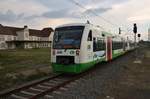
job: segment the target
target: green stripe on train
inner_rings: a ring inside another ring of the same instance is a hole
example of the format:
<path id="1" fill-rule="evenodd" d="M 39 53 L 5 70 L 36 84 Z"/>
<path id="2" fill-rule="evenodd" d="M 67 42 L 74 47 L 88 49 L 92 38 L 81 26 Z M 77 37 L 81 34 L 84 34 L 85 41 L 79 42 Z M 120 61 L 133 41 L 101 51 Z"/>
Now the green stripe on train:
<path id="1" fill-rule="evenodd" d="M 92 67 L 96 64 L 100 62 L 105 61 L 105 58 L 104 58 L 94 61 L 86 63 L 78 64 L 68 65 L 64 65 L 60 64 L 52 63 L 52 67 L 54 72 L 62 72 L 75 73 L 80 73 Z"/>
<path id="2" fill-rule="evenodd" d="M 124 54 L 126 53 L 123 51 L 122 52 L 116 53 L 117 54 L 112 53 L 112 57 L 113 59 L 118 57 L 119 56 L 123 55 Z"/>
<path id="3" fill-rule="evenodd" d="M 86 63 L 78 64 L 68 65 L 64 65 L 60 64 L 52 63 L 52 67 L 54 72 L 60 72 L 64 73 L 62 72 L 75 73 L 80 73 L 92 67 L 96 64 L 103 61 L 106 61 L 105 58 L 101 58 L 101 59 L 94 61 Z M 118 57 L 119 56 L 124 54 L 126 52 L 121 51 L 123 52 L 115 53 L 116 54 L 112 53 L 112 57 L 113 59 Z"/>

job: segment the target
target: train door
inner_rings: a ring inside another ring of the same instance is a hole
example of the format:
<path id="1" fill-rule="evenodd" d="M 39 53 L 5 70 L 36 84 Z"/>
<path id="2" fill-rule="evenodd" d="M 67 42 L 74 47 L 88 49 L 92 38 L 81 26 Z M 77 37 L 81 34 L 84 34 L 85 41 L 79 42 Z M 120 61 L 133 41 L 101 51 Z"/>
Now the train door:
<path id="1" fill-rule="evenodd" d="M 106 41 L 107 41 L 106 48 L 106 60 L 109 61 L 112 59 L 112 41 L 111 37 L 108 37 Z"/>
<path id="2" fill-rule="evenodd" d="M 90 30 L 88 34 L 87 43 L 87 49 L 86 58 L 87 56 L 86 61 L 88 61 L 89 62 L 93 60 L 93 46 L 92 48 L 93 44 L 92 45 L 93 41 L 93 37 L 92 30 Z"/>

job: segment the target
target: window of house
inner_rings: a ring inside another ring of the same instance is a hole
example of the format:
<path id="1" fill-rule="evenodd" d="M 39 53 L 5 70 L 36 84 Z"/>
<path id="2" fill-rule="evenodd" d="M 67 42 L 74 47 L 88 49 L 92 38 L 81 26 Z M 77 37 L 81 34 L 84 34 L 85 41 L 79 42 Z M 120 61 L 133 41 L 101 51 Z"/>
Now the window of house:
<path id="1" fill-rule="evenodd" d="M 88 36 L 88 41 L 92 41 L 92 30 L 90 30 Z"/>

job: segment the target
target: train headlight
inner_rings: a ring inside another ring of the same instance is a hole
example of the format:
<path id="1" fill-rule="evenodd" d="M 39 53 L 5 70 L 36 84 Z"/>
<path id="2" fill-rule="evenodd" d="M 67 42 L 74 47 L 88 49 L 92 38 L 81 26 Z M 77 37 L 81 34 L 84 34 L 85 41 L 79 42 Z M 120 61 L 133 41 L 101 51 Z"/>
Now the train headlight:
<path id="1" fill-rule="evenodd" d="M 76 55 L 79 55 L 80 51 L 79 49 L 77 50 L 76 51 Z"/>

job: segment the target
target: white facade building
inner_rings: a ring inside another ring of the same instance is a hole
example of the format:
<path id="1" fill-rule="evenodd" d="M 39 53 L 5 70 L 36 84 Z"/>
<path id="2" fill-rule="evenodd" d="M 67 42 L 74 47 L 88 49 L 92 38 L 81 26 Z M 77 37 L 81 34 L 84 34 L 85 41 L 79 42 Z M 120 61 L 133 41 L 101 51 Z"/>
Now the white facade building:
<path id="1" fill-rule="evenodd" d="M 53 33 L 53 29 L 51 28 L 45 28 L 41 30 L 30 29 L 29 30 L 27 26 L 23 26 L 25 27 L 23 28 L 12 27 L 4 26 L 0 24 L 0 49 L 7 49 L 24 48 L 41 48 L 50 47 L 51 45 L 51 33 Z"/>

